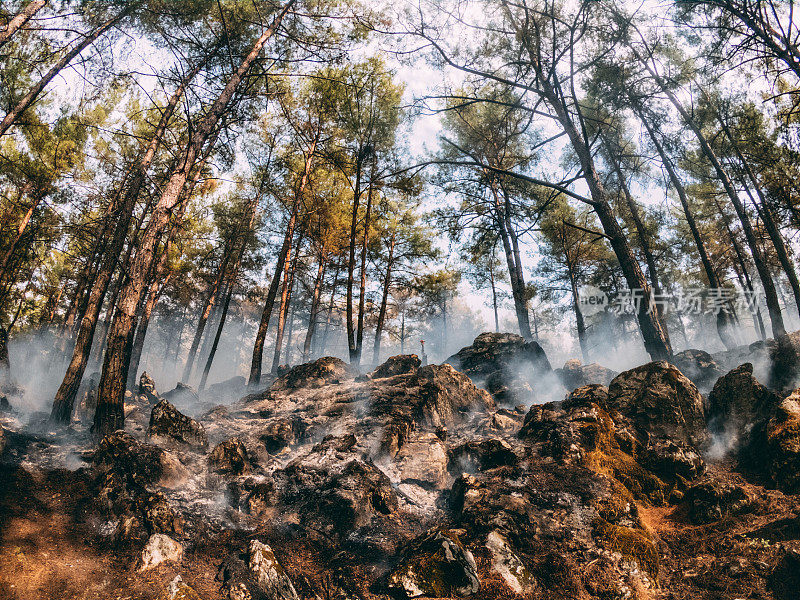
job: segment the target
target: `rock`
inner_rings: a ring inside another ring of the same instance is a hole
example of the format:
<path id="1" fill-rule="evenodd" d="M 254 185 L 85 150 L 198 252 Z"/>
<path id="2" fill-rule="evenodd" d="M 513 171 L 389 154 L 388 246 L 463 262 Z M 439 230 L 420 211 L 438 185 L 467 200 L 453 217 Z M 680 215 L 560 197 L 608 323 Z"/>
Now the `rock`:
<path id="1" fill-rule="evenodd" d="M 296 429 L 295 422 L 287 418 L 278 418 L 270 421 L 266 426 L 264 432 L 260 437 L 261 440 L 270 454 L 276 454 L 295 442 L 297 433 Z"/>
<path id="2" fill-rule="evenodd" d="M 291 390 L 301 388 L 318 388 L 328 384 L 341 382 L 353 379 L 355 375 L 349 365 L 340 359 L 333 357 L 323 357 L 312 362 L 296 366 L 292 368 L 273 383 L 270 390 L 275 391 Z"/>
<path id="3" fill-rule="evenodd" d="M 467 375 L 475 382 L 486 387 L 498 402 L 513 404 L 521 401 L 528 402 L 543 377 L 552 371 L 550 364 L 544 351 L 536 341 L 526 342 L 521 336 L 507 333 L 481 333 L 472 343 L 444 361 Z"/>
<path id="4" fill-rule="evenodd" d="M 111 470 L 125 478 L 130 484 L 143 486 L 157 484 L 173 487 L 182 483 L 187 476 L 185 469 L 177 459 L 165 450 L 154 445 L 141 443 L 128 433 L 119 430 L 104 437 L 99 444 L 93 456 L 92 461 L 95 467 L 104 470 Z"/>
<path id="5" fill-rule="evenodd" d="M 308 456 L 289 465 L 278 476 L 285 479 L 280 495 L 280 504 L 290 507 L 300 515 L 303 523 L 315 530 L 337 537 L 344 537 L 358 529 L 372 525 L 373 520 L 380 521 L 398 509 L 398 499 L 394 487 L 388 477 L 370 461 L 350 456 L 345 460 L 323 452 L 313 452 Z"/>
<path id="6" fill-rule="evenodd" d="M 705 411 L 703 400 L 695 385 L 689 380 L 675 367 L 665 362 L 652 362 L 620 374 L 610 384 L 608 390 L 608 407 L 624 416 L 630 422 L 641 437 L 654 436 L 671 439 L 676 442 L 699 446 L 706 440 Z"/>
<path id="7" fill-rule="evenodd" d="M 251 540 L 246 551 L 242 553 L 234 553 L 225 560 L 220 567 L 217 576 L 229 600 L 299 600 L 299 596 L 293 584 L 283 568 L 277 560 L 270 546 L 257 540 Z"/>
<path id="8" fill-rule="evenodd" d="M 151 535 L 142 551 L 139 571 L 144 571 L 153 568 L 166 561 L 179 562 L 183 555 L 183 548 L 180 544 L 164 534 L 157 533 Z"/>
<path id="9" fill-rule="evenodd" d="M 159 401 L 159 396 L 157 392 L 154 380 L 148 375 L 146 371 L 143 371 L 140 377 L 138 390 L 138 394 L 146 397 L 150 404 L 154 404 Z"/>
<path id="10" fill-rule="evenodd" d="M 675 354 L 671 362 L 689 379 L 700 389 L 709 390 L 724 373 L 724 372 L 709 353 L 701 350 L 693 349 L 688 349 Z"/>
<path id="11" fill-rule="evenodd" d="M 201 598 L 193 588 L 184 583 L 181 576 L 177 575 L 170 583 L 166 593 L 160 596 L 158 600 L 201 600 Z"/>
<path id="12" fill-rule="evenodd" d="M 427 488 L 444 489 L 448 486 L 448 460 L 447 449 L 444 443 L 433 433 L 425 433 L 414 437 L 401 448 L 396 455 L 393 462 L 399 474 L 399 479 L 404 482 L 414 483 Z"/>
<path id="13" fill-rule="evenodd" d="M 172 405 L 179 405 L 187 407 L 197 407 L 200 403 L 200 399 L 196 391 L 190 386 L 180 382 L 178 382 L 175 388 L 161 395 L 161 398 L 168 400 Z"/>
<path id="14" fill-rule="evenodd" d="M 634 444 L 633 453 L 641 464 L 663 477 L 673 479 L 677 476 L 691 480 L 704 472 L 704 464 L 699 452 L 708 440 L 703 399 L 695 385 L 675 367 L 665 362 L 652 362 L 620 374 L 611 383 L 608 389 L 607 410 L 619 429 L 625 429 L 632 437 Z"/>
<path id="15" fill-rule="evenodd" d="M 246 448 L 240 439 L 236 438 L 232 438 L 219 444 L 214 448 L 209 456 L 209 462 L 210 468 L 216 472 L 232 476 L 239 476 L 247 473 L 250 469 L 250 464 Z"/>
<path id="16" fill-rule="evenodd" d="M 763 434 L 764 438 L 765 456 L 768 462 L 767 467 L 767 473 L 774 484 L 780 489 L 787 493 L 800 493 L 800 388 L 780 403 L 773 418 L 767 423 Z"/>
<path id="17" fill-rule="evenodd" d="M 404 393 L 395 393 L 395 388 L 372 388 L 378 395 L 373 395 L 370 414 L 377 417 L 386 417 L 387 421 L 380 447 L 382 453 L 392 456 L 396 454 L 409 437 L 410 433 L 419 426 L 431 428 L 445 427 L 464 420 L 466 411 L 479 411 L 484 412 L 494 407 L 494 402 L 486 392 L 477 388 L 468 377 L 457 371 L 449 364 L 442 365 L 429 365 L 421 368 L 404 383 Z"/>
<path id="18" fill-rule="evenodd" d="M 6 437 L 4 430 L 1 426 L 0 429 L 0 455 L 2 455 L 3 451 L 4 451 L 7 444 Z"/>
<path id="19" fill-rule="evenodd" d="M 452 449 L 450 453 L 450 470 L 455 474 L 460 474 L 464 472 L 470 472 L 481 471 L 501 466 L 516 466 L 519 462 L 519 458 L 515 453 L 513 447 L 506 440 L 495 438 L 466 442 Z"/>
<path id="20" fill-rule="evenodd" d="M 259 586 L 271 600 L 299 600 L 299 597 L 292 583 L 282 567 L 277 560 L 270 546 L 257 540 L 251 540 L 248 549 L 248 566 L 253 573 Z"/>
<path id="21" fill-rule="evenodd" d="M 733 450 L 754 451 L 752 446 L 755 441 L 752 436 L 753 426 L 759 422 L 764 422 L 772 417 L 780 402 L 779 396 L 759 383 L 753 375 L 753 364 L 745 363 L 734 369 L 717 380 L 708 398 L 708 425 L 713 437 L 713 442 L 710 453 L 713 457 L 722 456 Z"/>
<path id="22" fill-rule="evenodd" d="M 13 412 L 13 408 L 6 395 L 0 395 L 0 413 L 9 413 Z"/>
<path id="23" fill-rule="evenodd" d="M 769 384 L 772 389 L 790 391 L 797 386 L 800 373 L 800 332 L 794 332 L 777 337 L 769 350 L 770 366 L 770 373 Z"/>
<path id="24" fill-rule="evenodd" d="M 476 562 L 471 552 L 462 545 L 454 531 L 442 529 L 424 538 L 410 549 L 400 564 L 389 576 L 388 585 L 389 589 L 403 593 L 408 599 L 423 596 L 435 597 L 466 596 L 480 591 L 480 580 L 478 575 Z"/>
<path id="25" fill-rule="evenodd" d="M 184 444 L 195 449 L 205 450 L 209 444 L 203 426 L 193 419 L 182 414 L 167 399 L 162 399 L 152 409 L 148 430 L 148 436 L 152 439 Z"/>
<path id="26" fill-rule="evenodd" d="M 580 360 L 573 359 L 567 361 L 561 370 L 557 373 L 564 387 L 569 391 L 591 384 L 600 384 L 608 387 L 610 382 L 618 373 L 606 368 L 596 363 L 592 363 L 587 365 L 582 365 Z"/>
<path id="27" fill-rule="evenodd" d="M 534 577 L 519 557 L 515 554 L 507 540 L 498 531 L 491 531 L 487 537 L 486 546 L 490 553 L 493 570 L 500 575 L 511 590 L 518 594 L 531 594 L 536 588 L 536 581 Z"/>
<path id="28" fill-rule="evenodd" d="M 742 486 L 724 483 L 711 478 L 707 478 L 693 485 L 687 489 L 684 498 L 687 505 L 690 520 L 696 524 L 704 524 L 717 521 L 731 514 L 737 514 L 744 511 L 753 501 Z"/>
<path id="29" fill-rule="evenodd" d="M 421 367 L 421 361 L 418 356 L 414 354 L 409 355 L 402 355 L 392 356 L 379 366 L 371 373 L 371 378 L 376 379 L 390 377 L 403 374 L 412 373 Z"/>

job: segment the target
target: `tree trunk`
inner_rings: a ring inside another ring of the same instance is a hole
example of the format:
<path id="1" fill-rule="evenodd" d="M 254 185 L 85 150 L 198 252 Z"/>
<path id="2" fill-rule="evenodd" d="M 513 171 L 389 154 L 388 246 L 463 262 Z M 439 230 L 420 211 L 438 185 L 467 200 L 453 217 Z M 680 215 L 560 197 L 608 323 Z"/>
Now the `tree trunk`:
<path id="1" fill-rule="evenodd" d="M 6 133 L 9 129 L 34 102 L 50 82 L 63 69 L 79 54 L 112 27 L 118 23 L 137 6 L 138 2 L 130 2 L 120 13 L 85 35 L 83 40 L 64 55 L 17 103 L 5 116 L 0 123 L 0 137 Z"/>
<path id="2" fill-rule="evenodd" d="M 360 271 L 359 301 L 358 308 L 356 342 L 356 365 L 360 364 L 362 356 L 365 309 L 366 283 L 367 279 L 366 266 L 372 205 L 373 201 L 376 160 L 374 156 L 373 157 L 370 179 L 370 183 L 367 196 L 367 202 L 363 230 L 362 249 Z"/>
<path id="3" fill-rule="evenodd" d="M 278 317 L 277 332 L 271 371 L 273 375 L 277 374 L 280 365 L 280 361 L 284 331 L 290 302 L 296 269 L 302 242 L 304 237 L 301 232 L 298 238 L 295 255 L 292 259 L 285 262 L 285 269 L 283 275 L 283 285 Z"/>
<path id="4" fill-rule="evenodd" d="M 0 284 L 5 280 L 7 266 L 17 245 L 22 237 L 35 210 L 45 195 L 41 193 L 37 193 L 32 202 L 29 208 L 18 225 L 16 233 L 9 246 L 6 250 L 0 263 Z"/>
<path id="5" fill-rule="evenodd" d="M 722 127 L 757 194 L 760 202 L 754 202 L 775 249 L 780 264 L 790 283 L 798 312 L 800 315 L 800 283 L 793 263 L 788 253 L 784 239 L 778 227 L 771 209 L 761 187 L 749 163 L 743 155 L 729 128 L 718 112 L 717 117 Z"/>
<path id="6" fill-rule="evenodd" d="M 586 329 L 584 317 L 580 307 L 579 296 L 576 275 L 575 277 L 574 268 L 570 261 L 566 261 L 573 299 L 573 308 L 576 319 L 576 325 L 579 343 L 581 351 L 583 363 L 588 365 L 589 361 L 588 344 L 586 338 Z"/>
<path id="7" fill-rule="evenodd" d="M 94 429 L 96 435 L 104 435 L 124 426 L 123 402 L 129 362 L 136 308 L 144 288 L 145 280 L 154 259 L 155 244 L 168 222 L 170 213 L 181 199 L 183 190 L 198 157 L 216 128 L 223 114 L 227 109 L 233 96 L 266 42 L 272 35 L 283 17 L 296 0 L 288 0 L 268 29 L 263 32 L 199 124 L 178 165 L 169 177 L 140 242 L 130 272 L 130 277 L 120 294 L 116 313 L 110 330 L 98 392 L 98 406 L 95 414 Z M 211 139 L 211 149 L 216 139 Z"/>
<path id="8" fill-rule="evenodd" d="M 498 183 L 495 179 L 491 186 L 494 202 L 497 227 L 501 237 L 507 264 L 512 293 L 520 334 L 527 340 L 532 339 L 523 279 L 518 268 L 519 260 L 510 235 L 510 219 L 507 208 L 506 203 L 501 201 L 497 188 Z"/>
<path id="9" fill-rule="evenodd" d="M 55 396 L 51 417 L 54 422 L 68 423 L 71 416 L 75 398 L 88 362 L 98 320 L 107 291 L 125 242 L 136 202 L 150 167 L 161 144 L 168 124 L 180 99 L 183 95 L 189 83 L 199 71 L 201 65 L 197 65 L 184 79 L 170 98 L 164 110 L 146 151 L 139 162 L 137 170 L 127 189 L 120 206 L 114 212 L 115 227 L 102 264 L 93 285 L 80 325 L 72 357 L 64 378 Z M 109 317 L 112 308 L 116 302 L 116 296 L 121 286 L 115 289 L 109 308 Z M 106 339 L 104 330 L 97 343 L 100 349 Z M 133 241 L 126 254 L 125 262 L 132 251 Z"/>
<path id="10" fill-rule="evenodd" d="M 672 185 L 677 193 L 686 219 L 701 260 L 709 285 L 709 289 L 721 289 L 721 283 L 712 264 L 704 242 L 689 204 L 685 189 L 662 145 L 658 139 L 657 134 L 649 121 L 637 110 L 637 114 L 640 120 L 645 127 L 652 142 L 658 153 L 670 179 Z M 728 312 L 721 310 L 716 313 L 716 325 L 718 334 L 724 346 L 729 350 L 736 347 L 736 341 L 730 331 L 730 322 Z"/>
<path id="11" fill-rule="evenodd" d="M 327 263 L 324 242 L 320 253 L 319 264 L 312 296 L 308 325 L 304 342 L 302 357 L 302 362 L 307 362 L 311 351 L 313 338 L 315 332 L 321 294 Z"/>
<path id="12" fill-rule="evenodd" d="M 387 258 L 387 265 L 382 293 L 382 297 L 377 321 L 373 349 L 373 364 L 377 366 L 379 363 L 379 359 L 381 343 L 381 337 L 385 321 L 388 305 L 388 301 L 392 278 L 392 270 L 394 262 L 394 254 L 397 232 L 395 227 L 392 231 L 389 248 L 389 254 Z"/>
<path id="13" fill-rule="evenodd" d="M 733 205 L 741 224 L 765 293 L 765 298 L 772 327 L 773 337 L 777 338 L 786 333 L 776 291 L 771 279 L 765 256 L 759 247 L 750 219 L 730 179 L 720 163 L 716 155 L 699 127 L 683 106 L 679 100 L 653 68 L 636 53 L 639 59 L 679 113 L 687 125 L 693 132 L 699 143 L 703 153 L 709 161 L 722 184 Z"/>
<path id="14" fill-rule="evenodd" d="M 347 272 L 346 293 L 346 323 L 349 359 L 351 364 L 357 363 L 357 352 L 354 327 L 353 322 L 353 293 L 355 262 L 355 249 L 357 233 L 358 211 L 361 193 L 361 175 L 362 167 L 360 155 L 357 160 L 356 171 L 356 176 L 354 188 L 352 213 L 349 243 L 349 251 Z"/>
<path id="15" fill-rule="evenodd" d="M 0 48 L 9 41 L 14 34 L 21 28 L 42 8 L 47 4 L 47 0 L 31 0 L 20 12 L 10 19 L 5 29 L 0 32 Z"/>
<path id="16" fill-rule="evenodd" d="M 326 324 L 323 335 L 321 347 L 318 352 L 319 355 L 324 355 L 326 350 L 331 322 L 332 314 L 335 303 L 336 292 L 339 282 L 339 276 L 341 269 L 341 264 L 337 262 L 337 265 L 331 290 L 330 300 L 327 311 Z"/>
<path id="17" fill-rule="evenodd" d="M 221 336 L 225 323 L 233 291 L 233 286 L 231 283 L 228 287 L 227 295 L 226 293 L 218 326 L 216 330 L 215 336 L 209 352 L 207 360 L 204 367 L 198 389 L 198 393 L 202 393 L 205 388 L 210 370 L 212 366 Z"/>

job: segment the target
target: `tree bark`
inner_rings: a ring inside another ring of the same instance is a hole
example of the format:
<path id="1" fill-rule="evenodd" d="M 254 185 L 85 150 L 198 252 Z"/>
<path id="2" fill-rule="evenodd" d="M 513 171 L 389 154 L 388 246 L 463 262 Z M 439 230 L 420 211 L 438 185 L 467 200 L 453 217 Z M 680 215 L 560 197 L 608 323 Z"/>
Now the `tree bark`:
<path id="1" fill-rule="evenodd" d="M 135 206 L 150 167 L 161 144 L 169 121 L 173 115 L 176 107 L 191 80 L 196 76 L 200 68 L 199 64 L 184 79 L 172 95 L 162 113 L 158 124 L 151 138 L 146 151 L 139 162 L 136 172 L 129 184 L 122 201 L 116 210 L 111 210 L 114 217 L 108 220 L 116 223 L 102 263 L 94 282 L 79 328 L 70 364 L 55 397 L 50 419 L 59 423 L 68 423 L 71 417 L 74 401 L 86 368 L 89 358 L 98 320 L 106 294 L 125 242 Z M 101 348 L 105 338 L 105 331 L 97 343 Z M 129 256 L 133 246 L 132 242 L 127 251 Z M 112 298 L 112 302 L 116 302 L 116 298 Z M 109 310 L 114 306 L 110 303 Z"/>
<path id="2" fill-rule="evenodd" d="M 136 7 L 137 2 L 130 2 L 120 13 L 85 35 L 83 40 L 64 55 L 17 103 L 5 116 L 0 123 L 0 137 L 6 133 L 12 125 L 16 123 L 25 110 L 30 107 L 54 77 L 87 47 L 118 23 Z"/>
<path id="3" fill-rule="evenodd" d="M 388 298 L 391 287 L 392 275 L 392 270 L 394 263 L 394 254 L 397 230 L 393 228 L 389 246 L 389 253 L 387 259 L 387 266 L 385 274 L 380 307 L 376 326 L 376 330 L 373 347 L 373 364 L 377 366 L 379 359 L 381 343 L 381 337 L 385 321 L 388 305 Z"/>
<path id="4" fill-rule="evenodd" d="M 181 199 L 183 190 L 198 157 L 216 128 L 222 116 L 228 108 L 233 96 L 267 41 L 273 34 L 283 17 L 296 0 L 288 0 L 270 26 L 263 32 L 198 125 L 176 168 L 170 176 L 156 205 L 137 249 L 128 281 L 121 292 L 115 316 L 110 331 L 98 393 L 98 406 L 95 414 L 94 429 L 96 435 L 104 435 L 122 427 L 124 423 L 123 403 L 137 306 L 145 285 L 145 280 L 154 259 L 155 244 L 168 222 L 170 214 Z"/>
<path id="5" fill-rule="evenodd" d="M 309 320 L 303 347 L 302 360 L 304 363 L 308 361 L 312 346 L 313 338 L 316 328 L 318 314 L 322 288 L 323 283 L 327 266 L 327 257 L 324 242 L 320 252 L 319 263 L 312 295 L 312 300 L 310 309 Z"/>
<path id="6" fill-rule="evenodd" d="M 47 0 L 32 0 L 18 13 L 10 19 L 5 29 L 0 32 L 0 48 L 8 42 L 18 30 L 22 28 L 37 12 L 47 4 Z"/>
<path id="7" fill-rule="evenodd" d="M 646 129 L 651 140 L 661 159 L 662 163 L 667 171 L 671 183 L 678 195 L 681 205 L 704 269 L 710 289 L 718 289 L 722 287 L 712 263 L 690 207 L 685 189 L 671 161 L 659 140 L 656 132 L 651 123 L 637 110 L 637 115 Z M 730 350 L 738 345 L 730 330 L 730 321 L 728 313 L 721 309 L 716 316 L 716 325 L 718 334 L 724 346 Z"/>
<path id="8" fill-rule="evenodd" d="M 363 231 L 360 273 L 359 301 L 358 308 L 356 342 L 356 365 L 360 364 L 362 356 L 365 309 L 366 285 L 367 278 L 366 267 L 372 206 L 373 202 L 375 169 L 375 158 L 373 157 L 369 189 L 368 189 Z"/>
<path id="9" fill-rule="evenodd" d="M 281 354 L 284 331 L 292 293 L 297 264 L 303 239 L 302 229 L 297 242 L 295 255 L 292 259 L 285 262 L 285 269 L 283 275 L 283 284 L 280 304 L 278 318 L 276 339 L 272 364 L 271 371 L 273 375 L 277 374 L 280 363 Z"/>
<path id="10" fill-rule="evenodd" d="M 777 338 L 786 333 L 775 287 L 771 279 L 765 256 L 759 247 L 750 219 L 729 178 L 700 128 L 685 109 L 680 101 L 664 82 L 658 74 L 635 50 L 637 57 L 679 113 L 686 124 L 693 132 L 699 143 L 702 151 L 711 164 L 733 205 L 741 224 L 765 293 L 765 297 L 772 328 L 773 337 Z"/>
<path id="11" fill-rule="evenodd" d="M 359 154 L 356 165 L 356 175 L 354 187 L 348 258 L 346 290 L 346 323 L 349 359 L 351 364 L 357 363 L 357 351 L 354 326 L 353 321 L 353 294 L 355 263 L 355 250 L 357 233 L 358 213 L 360 202 L 361 191 L 362 159 Z"/>
<path id="12" fill-rule="evenodd" d="M 315 138 L 307 153 L 304 169 L 292 206 L 286 232 L 266 298 L 255 340 L 248 383 L 250 387 L 259 386 L 262 374 L 263 354 L 269 324 L 281 277 L 294 233 L 297 217 L 304 192 L 308 184 L 318 138 Z"/>
<path id="13" fill-rule="evenodd" d="M 730 141 L 736 154 L 757 194 L 760 202 L 754 202 L 775 249 L 780 264 L 790 283 L 798 312 L 800 315 L 800 283 L 793 263 L 788 253 L 786 245 L 767 200 L 754 172 L 742 153 L 727 124 L 718 112 L 717 118 L 723 130 Z"/>
<path id="14" fill-rule="evenodd" d="M 520 333 L 526 340 L 532 339 L 532 335 L 525 296 L 524 281 L 518 267 L 520 263 L 518 253 L 515 253 L 510 234 L 510 221 L 506 202 L 501 201 L 498 190 L 498 183 L 495 179 L 490 186 L 493 194 L 495 210 L 495 217 L 502 242 L 506 259 L 514 304 Z"/>

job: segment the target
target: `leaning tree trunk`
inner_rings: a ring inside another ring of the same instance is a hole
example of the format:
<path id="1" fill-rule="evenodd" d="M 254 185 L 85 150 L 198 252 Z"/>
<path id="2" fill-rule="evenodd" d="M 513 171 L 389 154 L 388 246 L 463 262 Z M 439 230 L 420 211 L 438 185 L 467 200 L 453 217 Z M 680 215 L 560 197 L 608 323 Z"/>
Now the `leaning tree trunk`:
<path id="1" fill-rule="evenodd" d="M 640 120 L 644 125 L 653 144 L 656 149 L 667 172 L 671 183 L 678 195 L 681 205 L 704 269 L 709 285 L 709 289 L 720 289 L 722 286 L 714 268 L 690 207 L 685 189 L 671 161 L 658 139 L 657 134 L 648 120 L 637 111 Z M 729 350 L 734 348 L 737 344 L 731 333 L 729 315 L 727 311 L 721 310 L 716 313 L 716 325 L 718 334 L 724 346 Z"/>
<path id="2" fill-rule="evenodd" d="M 210 140 L 209 147 L 213 148 L 213 134 L 239 86 L 267 41 L 273 34 L 283 17 L 296 0 L 288 0 L 272 23 L 260 36 L 198 125 L 176 168 L 172 172 L 155 207 L 138 247 L 128 281 L 121 292 L 115 316 L 110 330 L 98 392 L 98 404 L 93 427 L 97 435 L 103 435 L 124 426 L 123 402 L 128 370 L 137 305 L 145 286 L 145 281 L 154 259 L 155 244 L 169 221 L 169 216 L 181 199 L 183 191 L 192 170 L 204 147 Z"/>
<path id="3" fill-rule="evenodd" d="M 236 238 L 232 251 L 235 255 L 227 277 L 228 283 L 221 314 L 214 339 L 209 351 L 198 390 L 200 393 L 204 390 L 218 347 L 222 332 L 224 328 L 236 280 L 246 247 L 247 235 L 242 230 L 246 228 L 247 232 L 252 231 L 254 225 L 259 196 L 255 196 L 248 204 L 247 210 L 237 228 Z"/>
<path id="4" fill-rule="evenodd" d="M 32 0 L 18 13 L 10 19 L 5 29 L 0 32 L 0 48 L 8 42 L 16 32 L 20 29 L 42 8 L 47 4 L 47 0 Z"/>
<path id="5" fill-rule="evenodd" d="M 301 202 L 310 177 L 310 173 L 313 163 L 317 140 L 315 139 L 308 152 L 301 180 L 293 202 L 287 228 L 264 305 L 254 345 L 248 382 L 248 386 L 252 387 L 260 384 L 262 373 L 264 346 L 271 316 L 281 279 L 281 276 L 294 234 L 297 217 Z"/>
<path id="6" fill-rule="evenodd" d="M 775 218 L 757 178 L 750 165 L 743 155 L 736 140 L 734 139 L 730 130 L 720 115 L 718 114 L 718 120 L 731 143 L 735 152 L 758 196 L 760 202 L 754 202 L 775 249 L 777 257 L 785 274 L 790 283 L 798 312 L 800 314 L 800 283 L 793 262 L 790 257 L 783 237 L 776 223 Z"/>
<path id="7" fill-rule="evenodd" d="M 295 255 L 291 261 L 287 260 L 285 264 L 285 269 L 283 275 L 283 285 L 281 299 L 278 316 L 277 330 L 271 372 L 273 375 L 277 374 L 279 368 L 285 324 L 291 299 L 292 291 L 301 245 L 304 237 L 301 230 L 297 243 Z"/>
<path id="8" fill-rule="evenodd" d="M 389 246 L 389 253 L 387 259 L 387 266 L 385 275 L 380 308 L 376 325 L 376 329 L 373 347 L 373 364 L 378 365 L 381 343 L 381 338 L 387 312 L 389 292 L 390 292 L 392 279 L 392 271 L 394 260 L 394 254 L 397 230 L 393 228 Z"/>
<path id="9" fill-rule="evenodd" d="M 730 179 L 700 128 L 679 100 L 649 63 L 636 53 L 639 59 L 679 113 L 686 124 L 693 132 L 698 141 L 702 151 L 711 164 L 734 208 L 741 223 L 745 238 L 750 248 L 754 263 L 764 290 L 765 298 L 772 327 L 773 337 L 777 338 L 786 333 L 776 289 L 772 281 L 764 254 L 760 248 L 750 219 Z"/>
<path id="10" fill-rule="evenodd" d="M 592 199 L 592 205 L 615 254 L 628 287 L 632 293 L 639 293 L 645 298 L 650 297 L 650 286 L 633 253 L 624 232 L 617 221 L 610 206 L 607 194 L 596 170 L 592 154 L 555 93 L 552 89 L 548 94 L 549 103 L 554 109 L 579 159 Z M 645 349 L 653 360 L 668 360 L 672 355 L 672 349 L 662 320 L 659 314 L 650 310 L 647 302 L 640 301 L 637 310 L 637 318 Z"/>
<path id="11" fill-rule="evenodd" d="M 172 95 L 163 111 L 146 151 L 139 162 L 136 172 L 129 184 L 118 210 L 113 211 L 116 223 L 102 263 L 95 280 L 80 324 L 71 360 L 64 378 L 56 394 L 51 414 L 51 420 L 64 424 L 69 422 L 77 393 L 89 359 L 99 317 L 107 291 L 125 242 L 135 206 L 150 167 L 161 144 L 168 124 L 189 83 L 199 71 L 201 65 L 197 65 L 184 79 Z M 97 342 L 100 348 L 105 340 L 105 331 Z M 132 245 L 128 250 L 128 256 L 132 250 Z"/>
<path id="12" fill-rule="evenodd" d="M 108 31 L 112 27 L 118 23 L 134 9 L 138 3 L 132 1 L 116 16 L 108 20 L 84 36 L 83 40 L 64 55 L 16 104 L 5 116 L 0 123 L 0 136 L 6 133 L 12 125 L 18 121 L 21 116 L 35 101 L 50 82 L 77 56 L 87 47 Z"/>

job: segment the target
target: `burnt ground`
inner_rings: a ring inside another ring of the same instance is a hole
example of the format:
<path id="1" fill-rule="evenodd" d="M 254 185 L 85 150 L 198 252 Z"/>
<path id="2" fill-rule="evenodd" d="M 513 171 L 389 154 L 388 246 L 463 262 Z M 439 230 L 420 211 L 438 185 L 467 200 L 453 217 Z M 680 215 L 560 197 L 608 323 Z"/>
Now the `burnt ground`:
<path id="1" fill-rule="evenodd" d="M 66 434 L 34 417 L 27 425 L 6 414 L 0 464 L 0 599 L 218 600 L 448 598 L 558 600 L 793 600 L 800 597 L 800 485 L 795 475 L 800 465 L 800 397 L 768 390 L 744 366 L 705 384 L 704 394 L 674 366 L 654 362 L 612 377 L 596 366 L 569 365 L 567 376 L 579 385 L 562 401 L 519 407 L 544 379 L 552 390 L 552 371 L 503 372 L 518 340 L 507 335 L 464 350 L 491 395 L 449 365 L 421 367 L 415 357 L 394 358 L 371 374 L 359 375 L 335 359 L 323 359 L 295 368 L 268 388 L 228 405 L 212 407 L 190 420 L 150 387 L 147 394 L 128 394 L 125 430 L 96 443 L 78 420 Z M 142 571 L 143 548 L 157 535 L 167 535 L 184 549 L 181 557 Z M 254 543 L 266 543 L 275 560 L 267 570 L 254 564 Z M 711 460 L 722 430 L 731 435 L 724 458 Z M 483 365 L 478 356 L 488 345 L 492 356 Z M 177 575 L 189 588 L 174 588 Z M 519 345 L 540 362 L 540 353 Z"/>

